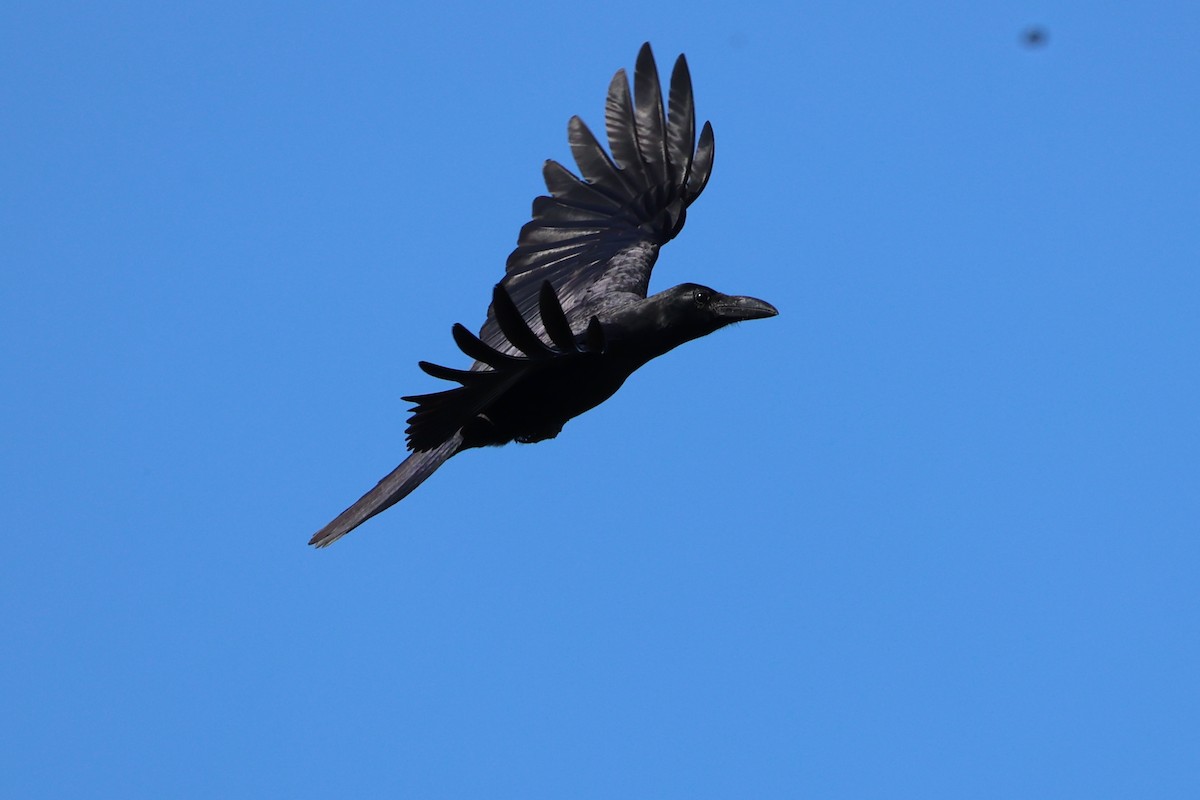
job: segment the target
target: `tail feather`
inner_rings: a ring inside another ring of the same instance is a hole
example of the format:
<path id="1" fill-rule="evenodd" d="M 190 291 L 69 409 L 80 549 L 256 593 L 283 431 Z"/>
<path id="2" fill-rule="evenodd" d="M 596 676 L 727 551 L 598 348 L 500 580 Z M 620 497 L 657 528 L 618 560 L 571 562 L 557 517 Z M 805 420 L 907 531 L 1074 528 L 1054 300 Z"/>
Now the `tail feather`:
<path id="1" fill-rule="evenodd" d="M 463 439 L 459 432 L 434 449 L 413 453 L 372 489 L 309 539 L 309 544 L 320 548 L 328 546 L 370 518 L 392 506 L 410 493 L 459 450 Z"/>

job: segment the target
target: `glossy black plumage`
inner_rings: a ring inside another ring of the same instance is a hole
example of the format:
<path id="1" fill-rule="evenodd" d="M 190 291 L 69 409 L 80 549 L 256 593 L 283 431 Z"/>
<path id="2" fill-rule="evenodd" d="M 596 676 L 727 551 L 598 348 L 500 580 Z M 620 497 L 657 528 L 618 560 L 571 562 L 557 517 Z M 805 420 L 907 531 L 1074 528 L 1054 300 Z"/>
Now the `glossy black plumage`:
<path id="1" fill-rule="evenodd" d="M 686 219 L 686 209 L 706 186 L 713 165 L 714 143 L 711 125 L 706 122 L 696 147 L 693 93 L 686 60 L 681 54 L 673 69 L 668 104 L 670 114 L 664 114 L 657 68 L 649 45 L 643 45 L 638 55 L 635 76 L 636 104 L 631 96 L 625 70 L 618 70 L 610 85 L 604 112 L 612 159 L 577 115 L 568 122 L 568 139 L 582 179 L 551 159 L 542 170 L 549 194 L 534 199 L 531 221 L 521 228 L 517 248 L 509 255 L 502 284 L 523 316 L 529 319 L 535 332 L 542 332 L 535 310 L 542 282 L 551 282 L 569 319 L 586 319 L 646 295 L 651 272 L 661 246 L 678 234 Z M 497 348 L 506 346 L 491 308 L 480 338 Z"/>
<path id="2" fill-rule="evenodd" d="M 456 344 L 474 363 L 466 370 L 420 362 L 421 369 L 433 377 L 459 384 L 453 388 L 404 398 L 414 404 L 406 435 L 411 455 L 373 489 L 311 538 L 310 544 L 325 546 L 407 495 L 452 455 L 474 447 L 553 439 L 567 421 L 609 398 L 635 369 L 672 348 L 734 322 L 769 317 L 778 312 L 769 304 L 753 298 L 728 296 L 697 284 L 684 284 L 648 297 L 649 277 L 662 245 L 680 233 L 688 207 L 706 187 L 713 166 L 714 143 L 711 125 L 704 123 L 697 144 L 691 78 L 683 55 L 674 64 L 665 105 L 654 60 L 648 43 L 638 53 L 632 94 L 624 69 L 613 76 L 605 106 L 605 125 L 611 157 L 578 116 L 568 122 L 568 139 L 580 176 L 549 160 L 542 171 L 549 194 L 534 199 L 531 221 L 523 225 L 478 337 L 457 323 L 451 330 Z"/>

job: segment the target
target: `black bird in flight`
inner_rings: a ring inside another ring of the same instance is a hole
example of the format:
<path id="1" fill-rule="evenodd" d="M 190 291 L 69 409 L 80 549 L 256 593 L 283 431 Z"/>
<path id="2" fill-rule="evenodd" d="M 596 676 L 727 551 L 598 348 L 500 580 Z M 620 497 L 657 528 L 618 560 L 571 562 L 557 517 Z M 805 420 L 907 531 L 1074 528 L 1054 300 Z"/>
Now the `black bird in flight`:
<path id="1" fill-rule="evenodd" d="M 554 439 L 566 422 L 610 398 L 636 369 L 676 347 L 732 323 L 777 315 L 771 304 L 751 297 L 727 295 L 690 282 L 647 297 L 649 278 L 660 248 L 683 229 L 687 208 L 703 191 L 713 166 L 714 142 L 711 124 L 705 123 L 696 143 L 693 95 L 686 59 L 680 54 L 672 72 L 666 108 L 651 47 L 644 43 L 637 57 L 632 96 L 624 69 L 617 71 L 608 89 L 605 118 L 611 158 L 579 117 L 570 119 L 567 136 L 582 179 L 551 159 L 542 169 L 549 194 L 534 199 L 531 221 L 522 228 L 478 337 L 458 323 L 451 330 L 457 346 L 475 362 L 465 371 L 420 361 L 419 367 L 431 376 L 460 384 L 444 391 L 403 398 L 415 404 L 406 433 L 410 455 L 394 471 L 312 537 L 309 543 L 323 548 L 408 495 L 449 458 L 469 448 Z"/>

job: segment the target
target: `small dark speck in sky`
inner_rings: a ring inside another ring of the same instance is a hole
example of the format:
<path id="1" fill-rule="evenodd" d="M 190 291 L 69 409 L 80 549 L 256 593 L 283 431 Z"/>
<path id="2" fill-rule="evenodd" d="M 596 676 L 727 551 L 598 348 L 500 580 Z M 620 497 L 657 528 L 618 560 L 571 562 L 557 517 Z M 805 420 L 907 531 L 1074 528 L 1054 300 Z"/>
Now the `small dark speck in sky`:
<path id="1" fill-rule="evenodd" d="M 1021 33 L 1020 40 L 1023 45 L 1030 49 L 1035 49 L 1040 48 L 1046 45 L 1048 38 L 1048 32 L 1044 27 L 1037 25 L 1032 25 L 1025 28 Z"/>

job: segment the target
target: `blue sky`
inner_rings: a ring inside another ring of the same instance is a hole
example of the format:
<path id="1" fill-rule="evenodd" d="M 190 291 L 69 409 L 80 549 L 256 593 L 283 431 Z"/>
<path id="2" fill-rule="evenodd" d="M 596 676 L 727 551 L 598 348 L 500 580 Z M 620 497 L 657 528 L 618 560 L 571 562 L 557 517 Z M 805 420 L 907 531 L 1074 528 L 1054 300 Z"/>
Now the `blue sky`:
<path id="1" fill-rule="evenodd" d="M 7 797 L 822 797 L 1193 797 L 1200 782 L 1200 379 L 1200 103 L 1200 11 L 1194 3 L 520 4 L 441 3 L 415 9 L 397 4 L 6 4 L 0 12 L 0 379 L 4 385 L 3 513 L 0 795 Z M 771 300 L 782 315 L 721 332 L 662 357 L 551 443 L 473 452 L 454 460 L 410 498 L 323 553 L 305 547 L 308 536 L 394 466 L 403 453 L 404 396 L 434 387 L 415 362 L 461 363 L 448 332 L 456 320 L 475 328 L 540 183 L 543 158 L 569 159 L 564 126 L 573 113 L 599 125 L 609 78 L 651 40 L 664 72 L 679 51 L 689 55 L 699 112 L 717 131 L 715 176 L 656 267 L 655 290 L 690 280 Z M 1035 23 L 1050 32 L 1044 48 L 1023 48 L 1018 34 Z"/>

